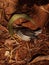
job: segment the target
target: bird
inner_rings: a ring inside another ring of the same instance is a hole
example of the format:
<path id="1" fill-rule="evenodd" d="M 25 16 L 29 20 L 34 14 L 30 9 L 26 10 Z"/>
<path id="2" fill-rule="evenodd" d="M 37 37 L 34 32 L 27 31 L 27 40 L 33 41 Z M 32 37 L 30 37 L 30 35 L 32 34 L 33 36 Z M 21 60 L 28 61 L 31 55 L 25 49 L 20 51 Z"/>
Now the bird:
<path id="1" fill-rule="evenodd" d="M 30 41 L 32 39 L 38 38 L 38 36 L 42 31 L 42 29 L 40 28 L 35 29 L 37 30 L 31 30 L 33 29 L 28 26 L 27 27 L 22 25 L 23 24 L 27 22 L 25 21 L 24 23 L 24 21 L 18 24 L 15 24 L 15 26 L 12 26 L 12 25 L 14 22 L 16 20 L 20 18 L 23 18 L 30 21 L 31 25 L 36 23 L 32 20 L 33 19 L 28 16 L 29 15 L 23 14 L 15 14 L 10 20 L 8 24 L 8 28 L 11 35 L 15 34 L 13 33 L 15 32 L 18 36 L 19 37 L 23 40 L 26 41 Z M 17 23 L 17 20 L 16 22 Z"/>

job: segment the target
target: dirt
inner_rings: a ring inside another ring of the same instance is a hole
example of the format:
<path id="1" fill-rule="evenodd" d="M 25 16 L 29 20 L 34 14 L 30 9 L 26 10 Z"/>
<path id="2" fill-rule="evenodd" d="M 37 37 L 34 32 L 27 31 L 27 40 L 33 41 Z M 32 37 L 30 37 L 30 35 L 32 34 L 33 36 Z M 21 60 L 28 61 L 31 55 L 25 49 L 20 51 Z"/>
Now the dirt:
<path id="1" fill-rule="evenodd" d="M 0 0 L 0 65 L 7 65 L 5 64 L 10 65 L 47 65 L 45 64 L 49 65 L 49 3 L 47 3 L 43 5 L 42 5 L 47 11 L 46 12 L 42 9 L 41 8 L 41 4 L 39 4 L 40 0 L 39 2 L 37 1 L 32 3 L 32 1 L 30 0 L 26 1 L 28 0 L 25 0 L 25 2 L 21 0 L 20 1 L 18 0 Z M 8 27 L 8 23 L 11 17 L 15 14 L 18 14 L 16 13 L 21 14 L 23 13 L 29 15 L 33 20 L 36 24 L 35 25 L 30 22 L 30 21 L 26 23 L 22 23 L 24 24 L 20 23 L 24 20 L 23 19 L 19 19 L 15 21 L 15 23 L 16 25 L 21 24 L 23 24 L 21 25 L 30 29 L 35 30 L 38 28 L 41 28 L 42 29 L 42 33 L 38 35 L 38 39 L 34 38 L 36 39 L 32 39 L 29 41 L 24 41 L 21 39 L 17 37 L 18 36 L 14 34 L 14 36 L 13 38 L 9 32 Z M 38 2 L 38 6 L 37 4 Z"/>

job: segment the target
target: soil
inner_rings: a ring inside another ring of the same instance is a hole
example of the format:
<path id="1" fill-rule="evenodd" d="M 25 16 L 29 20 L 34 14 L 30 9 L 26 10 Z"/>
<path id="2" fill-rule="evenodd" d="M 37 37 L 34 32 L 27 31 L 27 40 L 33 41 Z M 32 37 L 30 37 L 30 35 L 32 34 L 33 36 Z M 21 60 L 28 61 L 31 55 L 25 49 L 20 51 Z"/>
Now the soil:
<path id="1" fill-rule="evenodd" d="M 10 65 L 47 65 L 45 64 L 49 65 L 49 2 L 48 1 L 45 3 L 44 4 L 45 0 L 44 1 L 43 3 L 42 0 L 38 1 L 40 2 L 36 1 L 35 2 L 30 0 L 25 0 L 25 2 L 21 0 L 0 0 L 0 65 L 7 65 L 5 64 Z M 31 21 L 24 23 L 23 24 L 22 23 L 24 19 L 19 19 L 15 21 L 15 23 L 16 25 L 21 24 L 22 24 L 22 26 L 26 27 L 30 29 L 35 30 L 38 28 L 41 28 L 42 29 L 42 33 L 38 35 L 38 39 L 34 38 L 36 39 L 32 39 L 29 41 L 23 41 L 23 40 L 19 38 L 14 34 L 14 37 L 11 36 L 8 29 L 8 23 L 11 17 L 15 14 L 19 13 L 17 14 L 24 14 L 22 13 L 29 15 L 33 20 L 36 24 L 35 25 L 30 22 Z M 43 6 L 48 12 L 46 12 L 42 9 L 39 7 Z M 41 4 L 39 3 L 42 2 Z"/>

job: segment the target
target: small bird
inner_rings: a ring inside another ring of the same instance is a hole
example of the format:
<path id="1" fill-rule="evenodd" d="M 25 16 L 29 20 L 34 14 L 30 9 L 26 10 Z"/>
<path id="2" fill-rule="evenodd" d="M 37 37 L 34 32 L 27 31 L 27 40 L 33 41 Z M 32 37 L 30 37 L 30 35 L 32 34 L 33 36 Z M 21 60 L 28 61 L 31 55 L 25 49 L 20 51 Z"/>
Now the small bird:
<path id="1" fill-rule="evenodd" d="M 38 37 L 38 36 L 42 31 L 43 30 L 39 28 L 35 30 L 32 30 L 33 23 L 35 26 L 35 22 L 32 20 L 33 19 L 28 16 L 29 15 L 23 14 L 15 14 L 10 20 L 8 24 L 8 28 L 11 35 L 15 34 L 13 33 L 15 32 L 21 39 L 25 41 L 29 41 L 30 40 Z M 26 24 L 27 23 L 28 24 L 26 20 L 25 22 L 23 21 L 19 23 L 19 21 L 16 20 L 20 18 L 25 18 L 23 19 L 29 20 L 29 24 L 32 26 L 26 25 L 28 26 L 24 25 L 23 27 L 24 22 Z M 12 26 L 12 25 L 14 22 L 15 20 L 16 22 L 15 26 Z M 18 22 L 19 24 L 16 23 Z"/>

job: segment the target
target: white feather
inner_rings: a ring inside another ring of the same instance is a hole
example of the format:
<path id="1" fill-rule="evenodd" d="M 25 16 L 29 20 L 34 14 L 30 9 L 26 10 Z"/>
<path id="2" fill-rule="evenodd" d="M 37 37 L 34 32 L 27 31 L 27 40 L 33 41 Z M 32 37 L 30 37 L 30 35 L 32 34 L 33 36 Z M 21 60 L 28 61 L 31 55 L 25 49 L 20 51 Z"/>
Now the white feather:
<path id="1" fill-rule="evenodd" d="M 30 37 L 25 35 L 23 35 L 21 31 L 18 31 L 17 33 L 19 37 L 23 40 L 28 41 L 30 41 Z"/>

